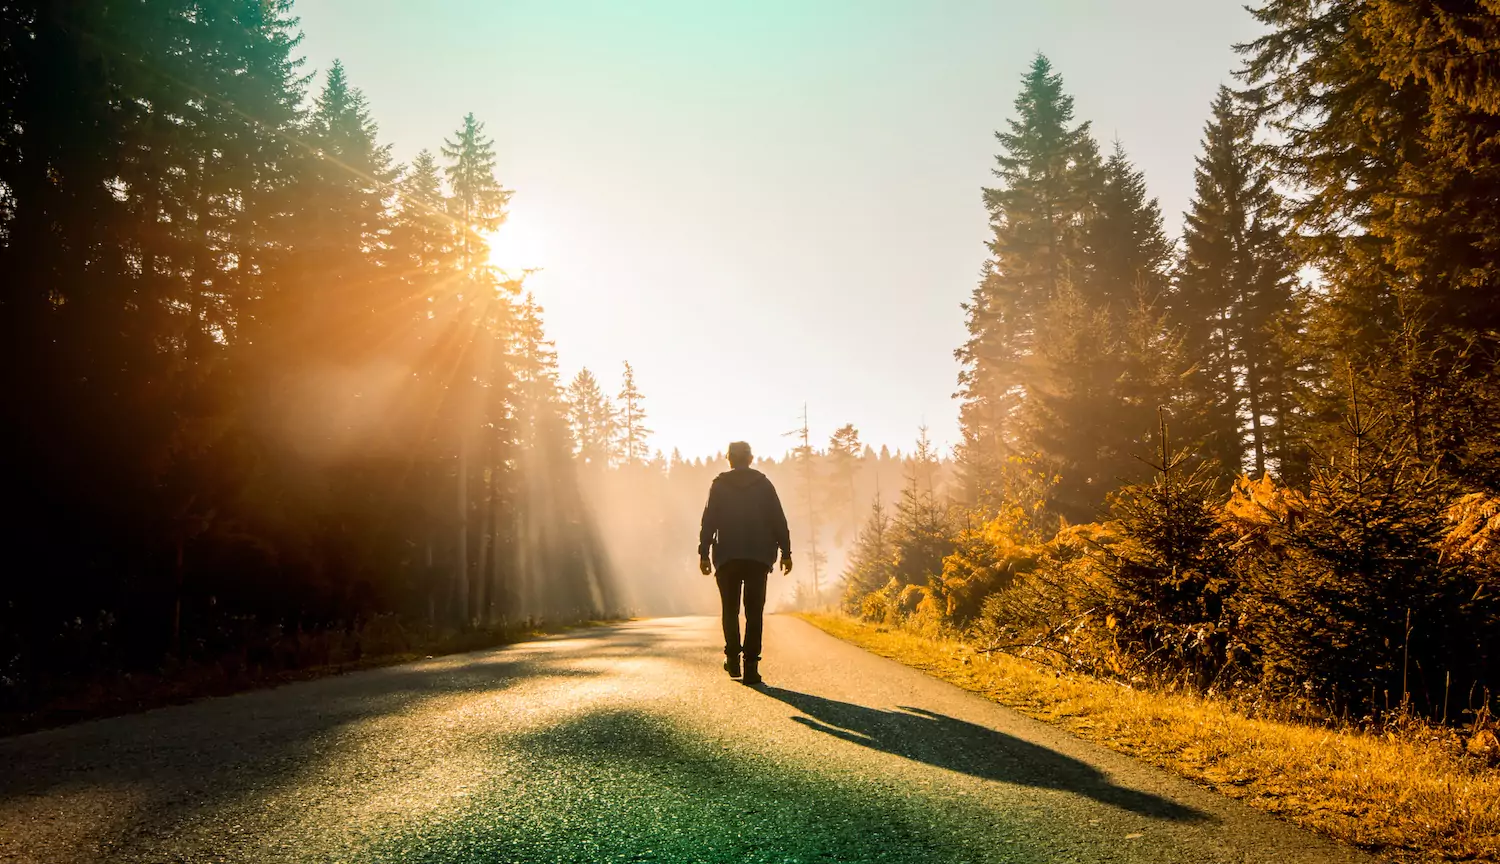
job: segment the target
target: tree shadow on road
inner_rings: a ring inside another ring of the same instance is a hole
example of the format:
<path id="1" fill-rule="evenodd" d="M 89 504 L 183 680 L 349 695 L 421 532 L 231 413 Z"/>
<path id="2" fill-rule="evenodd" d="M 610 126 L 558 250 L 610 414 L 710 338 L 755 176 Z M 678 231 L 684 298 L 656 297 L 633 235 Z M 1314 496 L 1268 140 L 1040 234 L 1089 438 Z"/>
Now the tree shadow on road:
<path id="1" fill-rule="evenodd" d="M 361 861 L 409 864 L 586 864 L 631 861 L 769 864 L 787 862 L 890 862 L 894 864 L 1034 864 L 1074 858 L 1074 840 L 1061 837 L 1058 845 L 1017 842 L 1032 836 L 1025 815 L 957 808 L 935 808 L 924 797 L 824 771 L 817 766 L 735 750 L 665 717 L 638 710 L 600 708 L 514 738 L 497 738 L 491 751 L 476 750 L 472 757 L 482 765 L 488 759 L 513 767 L 489 769 L 498 777 L 526 779 L 520 788 L 503 781 L 468 798 L 468 809 L 424 821 L 359 851 Z"/>
<path id="2" fill-rule="evenodd" d="M 892 712 L 769 686 L 758 691 L 807 715 L 792 718 L 804 726 L 872 749 L 987 780 L 1072 792 L 1137 814 L 1175 822 L 1205 821 L 1211 817 L 1194 809 L 1149 793 L 1113 784 L 1098 768 L 1050 749 L 982 726 L 918 708 L 904 707 Z"/>
<path id="3" fill-rule="evenodd" d="M 673 642 L 643 628 L 609 627 L 583 631 L 500 648 L 353 673 L 0 739 L 0 853 L 6 861 L 8 822 L 30 802 L 72 794 L 107 795 L 114 816 L 143 827 L 133 837 L 108 839 L 117 858 L 164 860 L 153 844 L 168 842 L 180 847 L 213 848 L 255 835 L 232 828 L 253 818 L 259 827 L 296 823 L 307 815 L 301 798 L 286 792 L 312 782 L 337 760 L 358 757 L 364 765 L 402 771 L 411 752 L 432 746 L 420 737 L 444 726 L 449 713 L 496 698 L 519 686 L 584 681 L 606 674 L 595 659 L 616 652 L 652 653 Z M 22 850 L 50 843 L 68 851 L 68 860 L 99 860 L 104 852 L 80 847 L 87 825 L 71 819 L 57 819 L 16 842 Z M 391 722 L 405 732 L 389 739 L 372 733 L 371 722 Z"/>

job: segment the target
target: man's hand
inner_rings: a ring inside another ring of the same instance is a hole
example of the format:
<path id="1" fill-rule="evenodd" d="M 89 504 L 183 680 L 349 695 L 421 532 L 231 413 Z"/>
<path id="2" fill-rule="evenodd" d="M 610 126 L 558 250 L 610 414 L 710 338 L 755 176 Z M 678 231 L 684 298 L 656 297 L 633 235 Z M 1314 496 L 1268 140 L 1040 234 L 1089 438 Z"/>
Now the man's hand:
<path id="1" fill-rule="evenodd" d="M 780 563 L 783 574 L 789 574 L 793 569 L 793 564 L 792 559 L 789 553 L 784 553 L 781 557 Z"/>
<path id="2" fill-rule="evenodd" d="M 708 557 L 704 556 L 700 558 L 699 565 L 700 573 L 703 575 L 711 575 L 713 570 L 711 561 Z"/>

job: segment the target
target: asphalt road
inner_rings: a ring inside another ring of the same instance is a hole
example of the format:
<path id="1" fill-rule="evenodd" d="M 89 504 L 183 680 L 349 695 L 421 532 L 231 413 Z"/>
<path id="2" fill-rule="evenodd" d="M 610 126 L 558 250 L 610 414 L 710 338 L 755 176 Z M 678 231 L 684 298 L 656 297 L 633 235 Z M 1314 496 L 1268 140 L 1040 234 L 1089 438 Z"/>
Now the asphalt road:
<path id="1" fill-rule="evenodd" d="M 495 650 L 320 680 L 0 740 L 0 862 L 607 862 L 1277 862 L 1366 862 L 1374 860 L 825 635 L 799 620 L 777 616 L 768 621 L 764 688 L 746 688 L 723 675 L 713 620 L 693 618 L 633 622 Z"/>

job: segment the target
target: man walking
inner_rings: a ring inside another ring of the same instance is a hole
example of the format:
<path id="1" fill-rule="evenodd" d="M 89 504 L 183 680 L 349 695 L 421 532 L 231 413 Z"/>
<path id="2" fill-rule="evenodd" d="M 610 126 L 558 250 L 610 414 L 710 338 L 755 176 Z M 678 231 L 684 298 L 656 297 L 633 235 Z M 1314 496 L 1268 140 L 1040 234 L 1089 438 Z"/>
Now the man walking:
<path id="1" fill-rule="evenodd" d="M 732 470 L 719 475 L 712 484 L 702 520 L 699 546 L 700 570 L 704 575 L 715 574 L 721 598 L 726 660 L 723 667 L 731 676 L 751 685 L 762 683 L 758 668 L 762 648 L 763 614 L 769 573 L 777 561 L 778 548 L 782 573 L 791 573 L 792 567 L 788 522 L 771 480 L 749 467 L 753 459 L 750 445 L 742 441 L 730 444 L 727 457 Z M 740 639 L 739 616 L 742 592 L 745 615 L 745 637 L 742 645 Z"/>

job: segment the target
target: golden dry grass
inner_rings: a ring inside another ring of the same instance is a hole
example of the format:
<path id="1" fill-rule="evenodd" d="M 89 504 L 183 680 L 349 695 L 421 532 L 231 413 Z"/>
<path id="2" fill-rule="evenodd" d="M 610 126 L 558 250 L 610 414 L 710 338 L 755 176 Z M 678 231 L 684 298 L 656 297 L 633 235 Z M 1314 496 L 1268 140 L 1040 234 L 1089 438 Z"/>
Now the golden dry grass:
<path id="1" fill-rule="evenodd" d="M 1399 861 L 1500 861 L 1500 771 L 1471 763 L 1443 745 L 1389 735 L 1341 732 L 1242 716 L 1222 701 L 1133 689 L 1111 682 L 1067 675 L 1006 655 L 978 654 L 970 645 L 834 616 L 806 615 L 804 619 L 837 637 L 990 698 L 1027 715 L 1063 727 L 1078 736 L 1167 769 L 1295 823 Z"/>

